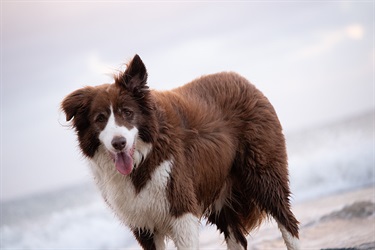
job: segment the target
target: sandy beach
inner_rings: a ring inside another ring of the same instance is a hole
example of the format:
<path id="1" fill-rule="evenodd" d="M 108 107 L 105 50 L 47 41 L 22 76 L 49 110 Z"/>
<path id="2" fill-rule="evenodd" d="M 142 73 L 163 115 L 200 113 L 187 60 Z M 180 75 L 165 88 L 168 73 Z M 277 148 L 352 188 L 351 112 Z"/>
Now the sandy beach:
<path id="1" fill-rule="evenodd" d="M 321 198 L 295 204 L 293 208 L 295 214 L 300 222 L 300 243 L 301 249 L 375 249 L 375 191 L 374 186 L 353 191 L 349 191 L 331 195 Z M 276 224 L 273 220 L 270 220 L 262 224 L 260 228 L 248 237 L 248 249 L 286 249 L 286 248 Z M 201 238 L 201 248 L 210 249 L 225 248 L 225 244 L 217 244 L 222 243 L 223 239 L 218 239 L 216 243 L 211 241 L 204 243 L 204 239 L 208 233 L 203 230 Z"/>
<path id="2" fill-rule="evenodd" d="M 300 222 L 300 245 L 301 249 L 375 249 L 375 187 L 365 188 L 343 192 L 316 199 L 298 203 L 293 206 L 293 210 Z M 253 232 L 247 237 L 248 241 L 248 249 L 286 249 L 286 248 L 276 224 L 272 219 L 262 224 L 258 230 Z M 201 232 L 200 241 L 200 249 L 226 249 L 223 237 L 218 235 L 214 227 L 204 227 Z M 173 249 L 173 244 L 169 243 L 169 248 Z M 212 236 L 217 234 L 217 238 Z"/>
<path id="3" fill-rule="evenodd" d="M 293 210 L 300 222 L 300 237 L 302 249 L 375 249 L 375 191 L 374 187 L 369 187 L 363 189 L 345 192 L 301 203 L 295 205 Z M 256 234 L 254 234 L 253 241 L 249 249 L 286 249 L 278 231 L 275 223 L 271 222 L 262 226 Z M 267 239 L 263 238 L 266 234 Z"/>

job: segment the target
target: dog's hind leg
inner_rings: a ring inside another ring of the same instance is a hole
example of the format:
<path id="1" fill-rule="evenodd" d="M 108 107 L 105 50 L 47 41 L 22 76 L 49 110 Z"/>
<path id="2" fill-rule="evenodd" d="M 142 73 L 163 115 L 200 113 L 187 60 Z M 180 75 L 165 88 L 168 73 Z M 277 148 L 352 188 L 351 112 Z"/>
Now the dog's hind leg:
<path id="1" fill-rule="evenodd" d="M 209 215 L 207 219 L 210 224 L 215 224 L 222 234 L 223 232 L 226 241 L 228 250 L 236 250 L 247 249 L 247 241 L 244 235 L 239 228 L 240 228 L 240 224 L 238 216 L 231 208 L 225 205 L 219 211 L 213 212 Z"/>
<path id="2" fill-rule="evenodd" d="M 298 230 L 298 222 L 290 208 L 290 203 L 289 199 L 290 193 L 287 177 L 287 175 L 280 177 L 280 173 L 272 170 L 272 168 L 269 168 L 265 171 L 255 171 L 251 173 L 251 186 L 249 192 L 257 205 L 264 211 L 272 216 L 277 221 L 284 240 L 289 250 L 298 249 L 298 241 L 299 235 Z"/>
<path id="3" fill-rule="evenodd" d="M 228 230 L 229 234 L 227 238 L 226 236 L 227 249 L 230 250 L 242 250 L 240 249 L 246 250 L 247 248 L 247 241 L 244 235 L 237 228 L 234 230 L 231 229 L 231 227 L 228 227 Z"/>
<path id="4" fill-rule="evenodd" d="M 299 241 L 298 238 L 294 237 L 282 224 L 277 221 L 278 225 L 279 228 L 282 234 L 282 236 L 287 247 L 289 249 L 293 250 L 300 249 L 299 245 Z"/>

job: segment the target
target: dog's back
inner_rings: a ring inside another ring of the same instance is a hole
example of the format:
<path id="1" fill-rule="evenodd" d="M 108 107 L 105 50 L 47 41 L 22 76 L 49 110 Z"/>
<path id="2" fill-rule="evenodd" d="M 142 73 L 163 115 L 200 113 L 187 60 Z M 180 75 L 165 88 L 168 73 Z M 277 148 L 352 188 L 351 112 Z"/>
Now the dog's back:
<path id="1" fill-rule="evenodd" d="M 281 223 L 289 225 L 288 229 L 294 237 L 298 237 L 298 231 L 297 222 L 289 209 L 289 195 L 286 147 L 282 129 L 274 109 L 265 96 L 244 78 L 234 73 L 220 73 L 202 77 L 188 84 L 169 92 L 155 94 L 158 104 L 164 108 L 169 119 L 176 122 L 174 126 L 180 145 L 172 145 L 172 147 L 182 149 L 182 163 L 174 168 L 185 176 L 189 176 L 193 181 L 194 190 L 199 204 L 203 205 L 210 222 L 217 225 L 226 237 L 234 237 L 246 248 L 246 242 L 241 235 L 245 234 L 258 225 L 267 213 L 273 216 Z M 180 203 L 177 196 L 172 202 Z"/>

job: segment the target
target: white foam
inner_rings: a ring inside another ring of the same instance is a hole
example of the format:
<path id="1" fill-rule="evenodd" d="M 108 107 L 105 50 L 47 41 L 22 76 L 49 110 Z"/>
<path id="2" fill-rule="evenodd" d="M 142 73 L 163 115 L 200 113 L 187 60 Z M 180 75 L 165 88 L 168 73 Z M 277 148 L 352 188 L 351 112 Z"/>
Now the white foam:
<path id="1" fill-rule="evenodd" d="M 354 120 L 291 136 L 288 141 L 289 164 L 291 187 L 296 201 L 304 200 L 345 190 L 368 185 L 375 183 L 374 162 L 374 136 L 372 115 Z"/>

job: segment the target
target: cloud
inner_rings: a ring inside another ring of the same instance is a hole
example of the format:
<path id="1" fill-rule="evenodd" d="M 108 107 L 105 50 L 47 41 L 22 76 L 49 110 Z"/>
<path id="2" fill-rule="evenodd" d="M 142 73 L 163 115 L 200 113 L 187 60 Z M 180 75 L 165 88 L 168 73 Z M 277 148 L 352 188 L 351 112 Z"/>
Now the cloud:
<path id="1" fill-rule="evenodd" d="M 114 73 L 116 70 L 112 65 L 114 64 L 108 63 L 107 63 L 101 60 L 98 55 L 94 54 L 90 54 L 87 60 L 87 64 L 90 71 L 96 74 L 106 75 L 110 75 Z"/>
<path id="2" fill-rule="evenodd" d="M 339 44 L 348 40 L 348 39 L 355 40 L 361 40 L 364 38 L 365 30 L 362 24 L 351 24 L 337 30 L 325 31 L 320 31 L 315 33 L 312 38 L 314 41 L 301 49 L 297 51 L 296 56 L 297 59 L 305 59 L 319 56 L 324 54 L 335 48 Z"/>
<path id="3" fill-rule="evenodd" d="M 359 24 L 353 24 L 351 25 L 350 25 L 345 28 L 345 32 L 347 37 L 352 39 L 355 40 L 362 40 L 365 32 L 363 26 Z"/>

